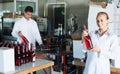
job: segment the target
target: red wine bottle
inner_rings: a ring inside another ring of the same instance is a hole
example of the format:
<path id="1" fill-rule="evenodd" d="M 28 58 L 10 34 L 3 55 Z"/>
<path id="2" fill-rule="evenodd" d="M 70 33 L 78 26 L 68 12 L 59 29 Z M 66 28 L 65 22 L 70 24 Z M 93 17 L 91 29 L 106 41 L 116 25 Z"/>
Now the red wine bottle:
<path id="1" fill-rule="evenodd" d="M 3 43 L 4 42 L 0 42 L 0 47 L 2 47 Z"/>
<path id="2" fill-rule="evenodd" d="M 17 66 L 20 66 L 21 64 L 21 60 L 20 51 L 20 47 L 18 43 L 15 50 L 17 51 L 16 55 L 16 59 L 15 62 Z"/>
<path id="3" fill-rule="evenodd" d="M 25 64 L 25 48 L 24 44 L 19 45 L 21 46 L 21 63 L 24 64 Z"/>
<path id="4" fill-rule="evenodd" d="M 25 44 L 25 61 L 26 63 L 30 62 L 29 57 L 30 57 L 29 54 L 29 48 L 28 44 Z"/>
<path id="5" fill-rule="evenodd" d="M 23 43 L 28 44 L 29 42 L 25 36 L 21 36 Z"/>
<path id="6" fill-rule="evenodd" d="M 93 48 L 93 43 L 92 45 L 91 36 L 90 38 L 89 34 L 85 36 L 84 35 L 84 40 L 86 48 L 89 50 Z M 84 31 L 88 32 L 86 26 L 84 24 L 83 28 L 83 32 Z"/>
<path id="7" fill-rule="evenodd" d="M 33 62 L 35 61 L 35 53 L 32 42 L 31 44 L 30 51 L 30 61 Z"/>
<path id="8" fill-rule="evenodd" d="M 6 47 L 7 43 L 7 41 L 4 41 L 2 45 L 2 47 Z"/>

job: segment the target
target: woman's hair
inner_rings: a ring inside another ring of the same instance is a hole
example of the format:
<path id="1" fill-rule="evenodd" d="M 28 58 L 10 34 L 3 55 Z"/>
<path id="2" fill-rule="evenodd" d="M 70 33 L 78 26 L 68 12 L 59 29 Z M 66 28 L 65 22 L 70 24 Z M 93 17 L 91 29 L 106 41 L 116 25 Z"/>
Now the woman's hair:
<path id="1" fill-rule="evenodd" d="M 105 15 L 107 20 L 109 19 L 109 17 L 107 13 L 105 12 L 100 12 L 98 13 L 96 18 L 98 18 L 99 15 Z"/>

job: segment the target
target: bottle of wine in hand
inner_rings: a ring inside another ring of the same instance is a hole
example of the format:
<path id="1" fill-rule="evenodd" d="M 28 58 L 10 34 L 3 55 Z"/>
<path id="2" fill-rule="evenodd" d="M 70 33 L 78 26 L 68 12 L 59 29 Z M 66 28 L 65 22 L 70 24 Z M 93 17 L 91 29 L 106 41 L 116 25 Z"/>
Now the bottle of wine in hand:
<path id="1" fill-rule="evenodd" d="M 25 36 L 21 36 L 23 43 L 28 44 L 29 42 Z"/>
<path id="2" fill-rule="evenodd" d="M 89 34 L 83 37 L 84 38 L 84 42 L 87 49 L 89 50 L 93 48 L 93 43 L 92 45 L 91 36 L 90 38 Z M 83 32 L 84 31 L 88 32 L 86 26 L 84 24 L 83 28 Z"/>

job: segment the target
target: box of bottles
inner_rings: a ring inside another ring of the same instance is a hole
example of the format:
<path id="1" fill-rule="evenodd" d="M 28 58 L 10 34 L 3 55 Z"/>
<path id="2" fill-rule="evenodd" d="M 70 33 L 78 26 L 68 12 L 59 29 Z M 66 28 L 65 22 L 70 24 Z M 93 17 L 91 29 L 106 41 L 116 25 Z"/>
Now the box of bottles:
<path id="1" fill-rule="evenodd" d="M 14 56 L 14 49 L 13 48 L 1 47 L 0 48 L 0 72 L 4 73 L 8 72 L 15 71 L 15 67 Z"/>

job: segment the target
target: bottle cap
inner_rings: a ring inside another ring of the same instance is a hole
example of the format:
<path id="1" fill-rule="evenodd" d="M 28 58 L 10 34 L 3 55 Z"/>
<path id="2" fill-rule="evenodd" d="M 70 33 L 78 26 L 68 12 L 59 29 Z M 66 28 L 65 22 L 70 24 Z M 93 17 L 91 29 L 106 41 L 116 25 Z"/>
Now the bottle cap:
<path id="1" fill-rule="evenodd" d="M 83 25 L 83 30 L 87 30 L 86 25 Z"/>

